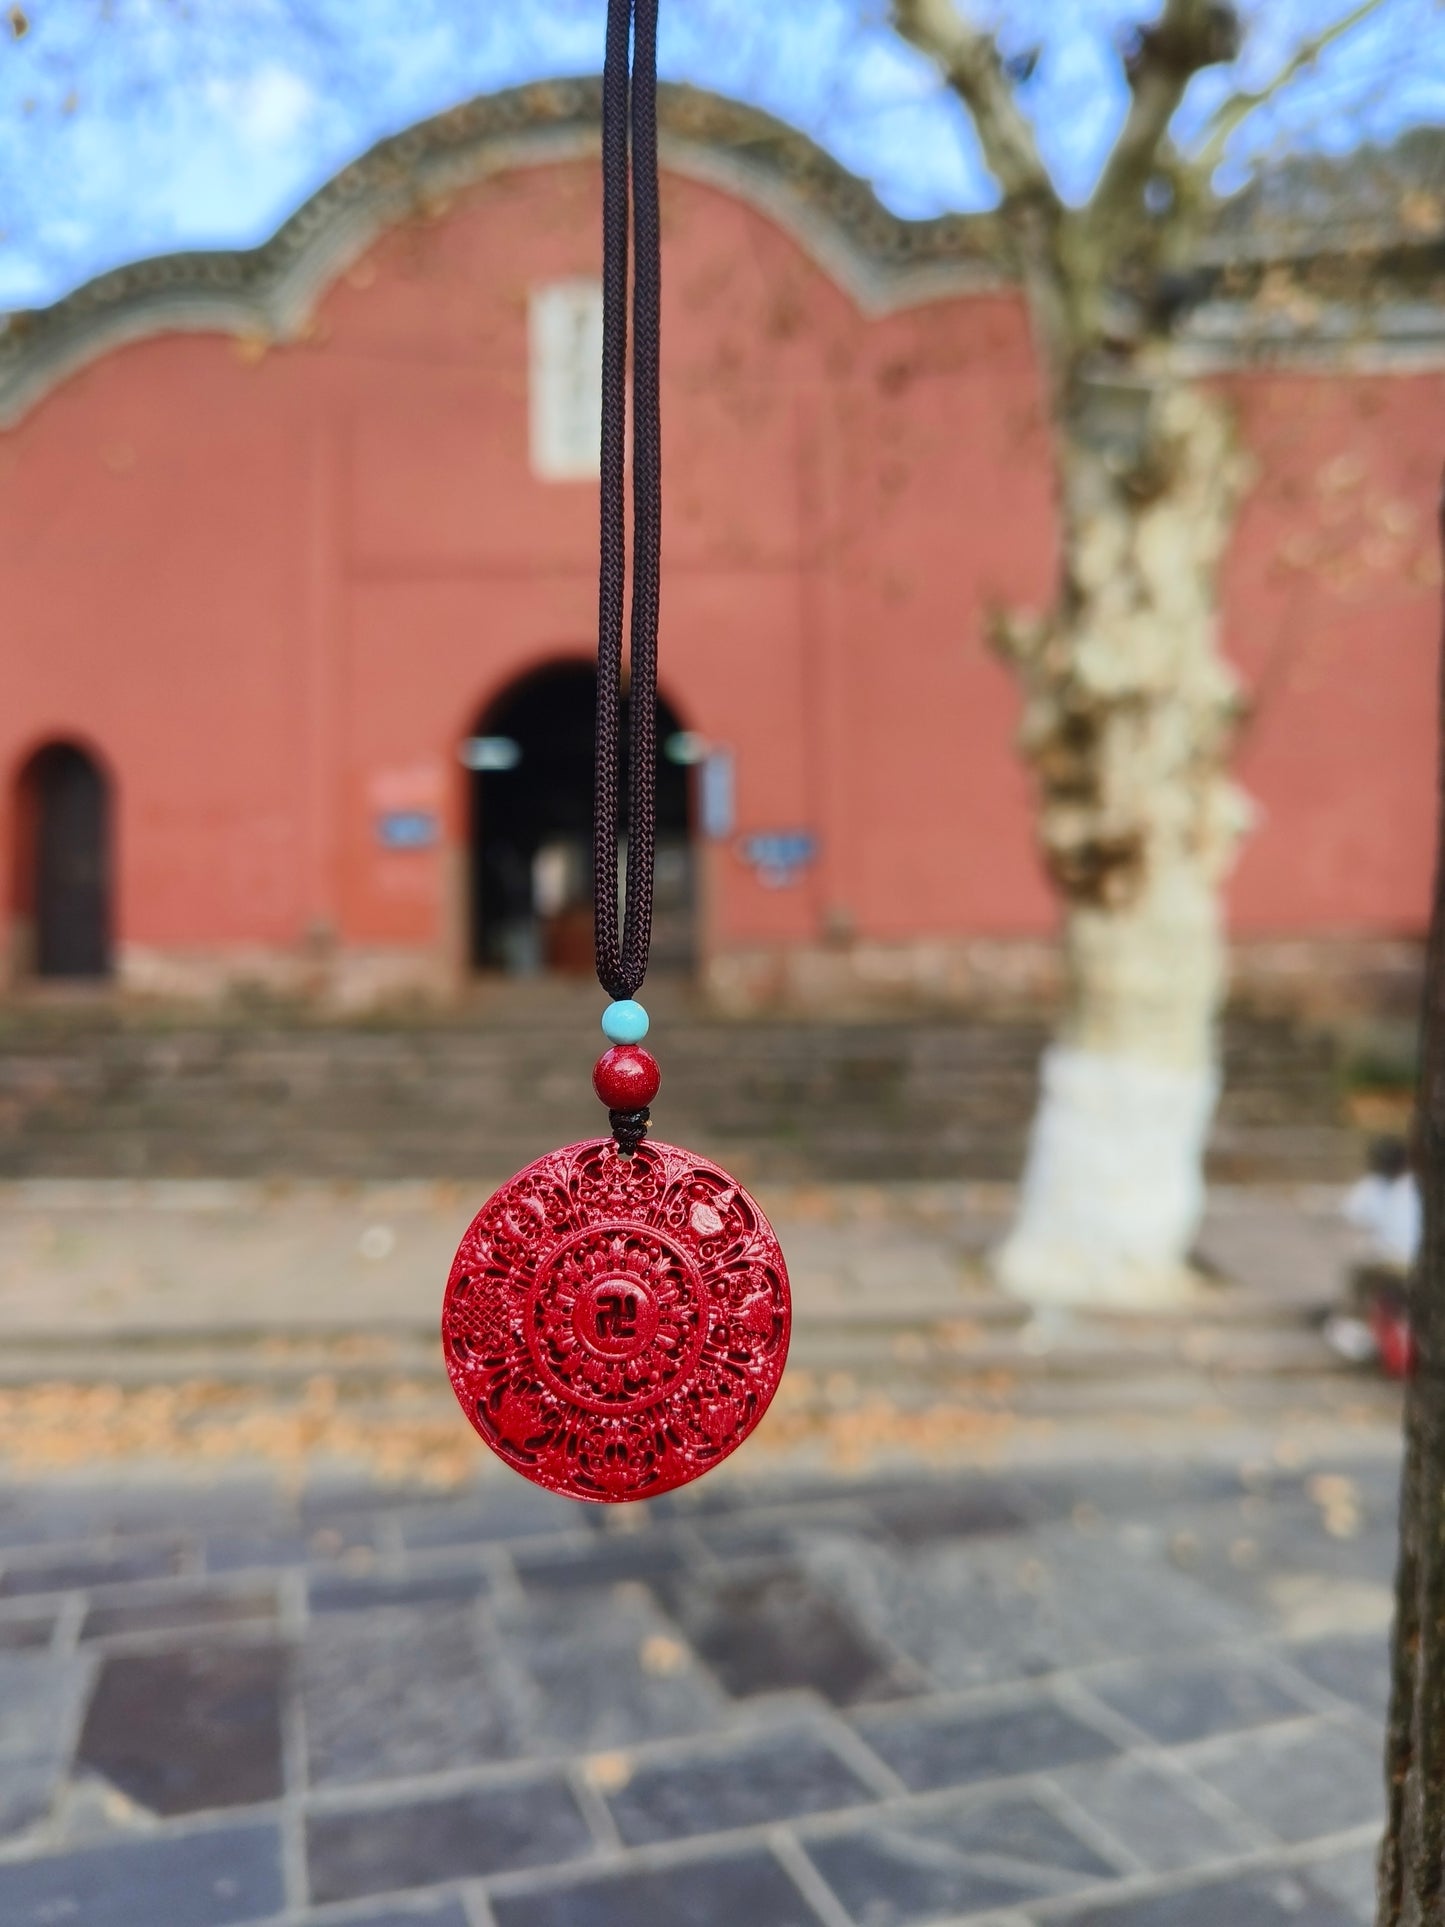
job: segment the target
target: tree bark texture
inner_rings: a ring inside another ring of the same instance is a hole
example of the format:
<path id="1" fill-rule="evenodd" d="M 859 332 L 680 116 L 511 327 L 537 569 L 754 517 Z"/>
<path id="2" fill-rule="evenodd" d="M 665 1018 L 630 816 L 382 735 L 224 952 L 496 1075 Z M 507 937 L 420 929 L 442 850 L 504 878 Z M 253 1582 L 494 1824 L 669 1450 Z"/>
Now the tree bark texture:
<path id="1" fill-rule="evenodd" d="M 1184 387 L 1170 372 L 1181 298 L 1211 206 L 1211 179 L 1240 124 L 1379 4 L 1365 0 L 1306 35 L 1261 87 L 1228 92 L 1192 148 L 1176 142 L 1173 121 L 1195 75 L 1237 60 L 1245 13 L 1227 0 L 1161 0 L 1120 44 L 1128 106 L 1096 187 L 1083 207 L 1066 204 L 1055 189 L 1009 61 L 969 0 L 890 0 L 897 31 L 930 58 L 969 115 L 1001 198 L 1000 219 L 1028 308 L 1056 439 L 1063 560 L 1062 596 L 1049 621 L 1004 626 L 1026 695 L 1023 746 L 1039 780 L 1040 844 L 1063 907 L 1069 990 L 1064 1022 L 1046 1058 L 1017 1222 L 996 1259 L 1004 1285 L 1031 1303 L 1160 1303 L 1192 1288 L 1188 1257 L 1203 1205 L 1203 1154 L 1219 1086 L 1216 1026 L 1227 983 L 1220 892 L 1247 816 L 1226 769 L 1239 695 L 1217 643 L 1218 577 L 1243 474 L 1222 409 L 1205 389 Z"/>
<path id="2" fill-rule="evenodd" d="M 1386 1750 L 1387 1826 L 1381 1852 L 1378 1927 L 1445 1927 L 1445 651 L 1442 645 L 1441 758 L 1436 867 L 1422 1027 L 1422 1064 L 1416 1116 L 1416 1166 L 1423 1192 L 1424 1230 L 1411 1310 L 1419 1362 L 1407 1392 L 1405 1464 L 1401 1500 L 1401 1539 L 1393 1646 L 1393 1681 Z"/>
<path id="3" fill-rule="evenodd" d="M 1192 1281 L 1186 1260 L 1203 1205 L 1202 1153 L 1218 1090 L 1217 1022 L 1228 975 L 1219 893 L 1248 814 L 1226 768 L 1240 692 L 1218 643 L 1218 578 L 1243 472 L 1223 407 L 1203 390 L 1145 381 L 1121 395 L 1088 398 L 1062 432 L 1060 452 L 1064 571 L 1057 613 L 1039 624 L 1010 626 L 1002 638 L 1025 688 L 1022 748 L 1037 777 L 1043 859 L 1064 903 L 1068 998 L 1059 1034 L 1046 1062 L 1017 1223 L 996 1260 L 1005 1286 L 1034 1303 L 1150 1303 L 1178 1296 Z"/>

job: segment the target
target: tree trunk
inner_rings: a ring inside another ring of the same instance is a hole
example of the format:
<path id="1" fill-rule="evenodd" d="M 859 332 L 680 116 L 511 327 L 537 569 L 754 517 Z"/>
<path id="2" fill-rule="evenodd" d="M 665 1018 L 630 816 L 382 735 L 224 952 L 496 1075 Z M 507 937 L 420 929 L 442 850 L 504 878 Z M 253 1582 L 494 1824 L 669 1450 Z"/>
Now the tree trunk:
<path id="1" fill-rule="evenodd" d="M 1401 1502 L 1401 1544 L 1396 1593 L 1392 1695 L 1386 1751 L 1388 1819 L 1381 1855 L 1378 1927 L 1441 1927 L 1445 1920 L 1445 680 L 1443 676 L 1440 730 L 1442 790 L 1438 813 L 1436 873 L 1424 1001 L 1422 1067 L 1416 1119 L 1416 1165 L 1423 1191 L 1424 1232 L 1411 1309 L 1419 1362 L 1407 1394 L 1405 1466 Z"/>
<path id="2" fill-rule="evenodd" d="M 1203 392 L 1141 383 L 1091 391 L 1065 426 L 1061 452 L 1064 583 L 1057 615 L 1029 629 L 1017 624 L 1003 638 L 1026 687 L 1023 750 L 1038 775 L 1043 859 L 1064 900 L 1068 994 L 1060 1032 L 1045 1057 L 1018 1218 L 995 1263 L 1005 1288 L 1036 1304 L 1150 1304 L 1178 1298 L 1193 1282 L 1187 1259 L 1201 1214 L 1203 1149 L 1219 1088 L 1217 1023 L 1227 977 L 1219 893 L 1247 816 L 1244 801 L 1225 772 L 1239 689 L 1218 648 L 1218 578 L 1242 471 L 1222 408 Z"/>

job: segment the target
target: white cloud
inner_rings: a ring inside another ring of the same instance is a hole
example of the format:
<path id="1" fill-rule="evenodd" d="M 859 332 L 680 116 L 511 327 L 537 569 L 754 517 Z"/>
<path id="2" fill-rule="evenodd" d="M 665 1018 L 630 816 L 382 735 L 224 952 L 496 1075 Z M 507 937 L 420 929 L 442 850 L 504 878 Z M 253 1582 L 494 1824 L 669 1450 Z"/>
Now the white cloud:
<path id="1" fill-rule="evenodd" d="M 212 78 L 206 88 L 208 102 L 215 111 L 231 121 L 237 133 L 250 142 L 270 146 L 286 145 L 298 134 L 313 113 L 318 101 L 312 85 L 300 74 L 280 63 L 272 62 L 236 79 Z"/>

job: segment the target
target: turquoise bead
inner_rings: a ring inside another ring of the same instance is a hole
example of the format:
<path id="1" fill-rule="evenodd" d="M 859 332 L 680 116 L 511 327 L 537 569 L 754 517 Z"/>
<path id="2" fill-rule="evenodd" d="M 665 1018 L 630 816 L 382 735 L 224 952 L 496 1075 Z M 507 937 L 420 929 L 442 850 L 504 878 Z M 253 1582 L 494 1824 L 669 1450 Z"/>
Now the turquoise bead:
<path id="1" fill-rule="evenodd" d="M 611 1042 L 619 1044 L 637 1044 L 647 1035 L 650 1025 L 648 1013 L 640 1003 L 631 999 L 622 999 L 613 1002 L 605 1011 L 601 1020 L 602 1031 Z"/>

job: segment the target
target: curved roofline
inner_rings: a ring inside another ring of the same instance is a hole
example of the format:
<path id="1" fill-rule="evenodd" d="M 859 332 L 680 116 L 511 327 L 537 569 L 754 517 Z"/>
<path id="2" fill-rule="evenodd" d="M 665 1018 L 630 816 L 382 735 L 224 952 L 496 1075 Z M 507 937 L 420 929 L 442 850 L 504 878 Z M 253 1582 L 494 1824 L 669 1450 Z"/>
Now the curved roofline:
<path id="1" fill-rule="evenodd" d="M 196 331 L 293 339 L 302 331 L 317 298 L 385 230 L 455 189 L 512 169 L 593 155 L 599 142 L 600 80 L 588 77 L 534 83 L 477 98 L 381 141 L 323 185 L 262 245 L 245 249 L 178 252 L 144 259 L 97 276 L 47 308 L 14 312 L 0 319 L 0 425 L 10 425 L 68 375 L 117 346 L 161 332 Z M 871 189 L 802 133 L 754 107 L 696 88 L 668 84 L 659 89 L 661 159 L 668 170 L 718 186 L 764 211 L 869 314 L 940 296 L 1005 286 L 996 222 L 989 215 L 955 215 L 913 222 L 889 213 Z"/>

